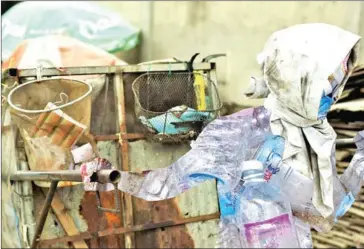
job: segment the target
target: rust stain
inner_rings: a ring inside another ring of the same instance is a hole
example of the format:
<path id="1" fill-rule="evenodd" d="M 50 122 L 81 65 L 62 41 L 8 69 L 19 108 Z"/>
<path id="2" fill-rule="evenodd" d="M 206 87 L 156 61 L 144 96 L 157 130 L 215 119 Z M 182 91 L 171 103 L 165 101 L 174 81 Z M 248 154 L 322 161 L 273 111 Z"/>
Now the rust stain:
<path id="1" fill-rule="evenodd" d="M 86 192 L 84 197 L 82 201 L 82 208 L 81 213 L 87 222 L 88 224 L 88 232 L 94 232 L 104 230 L 104 229 L 120 227 L 122 226 L 122 220 L 120 215 L 112 213 L 106 212 L 102 212 L 99 214 L 97 209 L 96 194 L 93 192 Z M 120 235 L 111 235 L 106 237 L 91 239 L 88 245 L 92 248 L 124 248 L 124 236 Z M 115 208 L 114 191 L 108 192 L 101 192 L 101 205 L 106 208 Z"/>
<path id="2" fill-rule="evenodd" d="M 179 225 L 177 226 L 169 227 L 152 230 L 137 232 L 136 235 L 136 248 L 194 248 L 194 242 L 185 225 Z M 184 218 L 179 209 L 175 199 L 153 202 L 148 202 L 137 198 L 133 198 L 134 210 L 134 220 L 136 225 L 159 222 L 170 220 L 174 220 Z"/>
<path id="3" fill-rule="evenodd" d="M 54 239 L 42 240 L 39 242 L 43 245 L 47 245 L 49 246 L 59 242 L 73 242 L 81 240 L 85 240 L 94 238 L 99 237 L 103 237 L 113 235 L 144 231 L 154 229 L 163 228 L 196 222 L 217 219 L 220 217 L 220 213 L 218 212 L 212 214 L 186 218 L 182 219 L 178 219 L 160 222 L 154 223 L 149 223 L 141 225 L 135 225 L 131 227 L 122 227 L 110 229 L 110 228 L 102 231 L 96 232 L 84 232 L 77 235 L 70 236 L 66 236 L 59 238 Z"/>

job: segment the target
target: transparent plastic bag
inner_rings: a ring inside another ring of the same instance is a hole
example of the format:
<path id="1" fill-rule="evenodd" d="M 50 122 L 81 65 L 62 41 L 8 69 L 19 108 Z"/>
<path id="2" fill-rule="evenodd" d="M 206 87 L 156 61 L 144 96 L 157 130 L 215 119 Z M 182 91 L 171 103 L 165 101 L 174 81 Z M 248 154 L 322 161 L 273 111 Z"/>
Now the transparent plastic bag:
<path id="1" fill-rule="evenodd" d="M 313 248 L 313 244 L 312 240 L 311 229 L 309 225 L 298 218 L 294 216 L 294 220 L 298 237 L 299 241 L 300 248 Z"/>
<path id="2" fill-rule="evenodd" d="M 246 246 L 244 246 L 244 242 L 245 241 L 241 240 L 239 230 L 232 219 L 232 217 L 224 217 L 226 218 L 221 218 L 219 224 L 219 230 L 218 237 L 216 243 L 216 248 L 246 248 Z"/>
<path id="3" fill-rule="evenodd" d="M 62 148 L 52 143 L 51 138 L 45 136 L 43 137 L 39 137 L 31 138 L 24 129 L 23 134 L 24 142 L 27 143 L 25 147 L 27 151 L 27 155 L 31 155 L 28 159 L 32 165 L 37 165 L 37 170 L 53 170 L 68 169 L 70 164 L 72 163 L 70 158 Z"/>
<path id="4" fill-rule="evenodd" d="M 69 36 L 103 49 L 109 52 L 125 51 L 136 47 L 139 43 L 139 29 L 131 25 L 116 12 L 92 2 L 75 2 L 61 1 L 52 3 L 48 2 L 33 1 L 31 2 L 26 1 L 16 5 L 7 11 L 2 17 L 2 60 L 7 59 L 18 45 L 25 39 L 34 38 L 49 35 L 62 35 Z"/>

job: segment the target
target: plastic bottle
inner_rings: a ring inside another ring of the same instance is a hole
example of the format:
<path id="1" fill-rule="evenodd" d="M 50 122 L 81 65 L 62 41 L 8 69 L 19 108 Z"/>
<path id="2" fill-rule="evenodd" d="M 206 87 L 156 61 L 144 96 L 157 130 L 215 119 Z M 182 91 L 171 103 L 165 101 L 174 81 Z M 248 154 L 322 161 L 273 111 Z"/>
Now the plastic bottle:
<path id="1" fill-rule="evenodd" d="M 248 161 L 244 163 L 243 175 L 244 185 L 244 190 L 238 204 L 236 219 L 244 244 L 249 248 L 297 248 L 299 245 L 297 234 L 289 202 L 280 190 L 264 180 L 263 165 L 260 161 Z"/>

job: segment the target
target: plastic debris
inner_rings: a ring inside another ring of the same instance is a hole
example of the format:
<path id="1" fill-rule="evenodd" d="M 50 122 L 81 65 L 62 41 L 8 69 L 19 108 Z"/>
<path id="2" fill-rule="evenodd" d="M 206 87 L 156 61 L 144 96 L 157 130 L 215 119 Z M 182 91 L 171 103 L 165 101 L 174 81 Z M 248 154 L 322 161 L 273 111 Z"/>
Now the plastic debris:
<path id="1" fill-rule="evenodd" d="M 68 36 L 93 45 L 109 52 L 115 52 L 128 50 L 137 46 L 139 42 L 139 29 L 134 27 L 121 17 L 118 13 L 91 2 L 65 2 L 60 1 L 52 4 L 48 2 L 34 1 L 31 2 L 25 1 L 16 5 L 4 13 L 2 20 L 2 60 L 8 59 L 13 51 L 23 40 L 28 39 L 51 35 L 59 35 Z"/>
<path id="2" fill-rule="evenodd" d="M 207 121 L 209 118 L 209 113 L 205 112 L 200 112 L 186 106 L 177 106 L 169 110 L 164 114 L 148 119 L 147 120 L 144 116 L 140 116 L 139 118 L 143 125 L 153 130 L 157 133 L 165 133 L 171 135 L 173 134 L 186 133 L 193 130 L 194 127 L 187 124 L 191 124 L 190 122 L 199 122 Z M 185 126 L 184 122 L 188 122 Z"/>
<path id="3" fill-rule="evenodd" d="M 243 190 L 237 203 L 238 205 L 236 214 L 235 214 L 237 222 L 241 230 L 242 237 L 246 242 L 245 244 L 250 248 L 285 248 L 290 247 L 294 248 L 298 247 L 298 240 L 290 205 L 289 201 L 280 190 L 267 182 L 263 178 L 263 164 L 258 161 L 246 161 L 243 165 L 243 175 L 242 180 L 244 181 Z"/>

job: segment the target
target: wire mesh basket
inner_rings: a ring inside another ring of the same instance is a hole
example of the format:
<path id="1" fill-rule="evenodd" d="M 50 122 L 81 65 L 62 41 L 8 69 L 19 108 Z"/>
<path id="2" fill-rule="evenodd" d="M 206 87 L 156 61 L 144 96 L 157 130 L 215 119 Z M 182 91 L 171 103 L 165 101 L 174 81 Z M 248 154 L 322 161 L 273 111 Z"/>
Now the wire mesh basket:
<path id="1" fill-rule="evenodd" d="M 216 118 L 222 105 L 214 82 L 210 78 L 199 72 L 182 72 L 174 73 L 163 72 L 159 73 L 146 73 L 136 78 L 132 85 L 135 101 L 135 112 L 137 117 L 143 126 L 147 138 L 163 143 L 177 143 L 194 139 L 209 122 Z"/>
<path id="2" fill-rule="evenodd" d="M 86 83 L 81 81 L 61 78 L 53 78 L 29 82 L 15 87 L 9 94 L 7 99 L 10 106 L 12 121 L 16 124 L 23 139 L 30 169 L 35 171 L 50 170 L 68 170 L 72 162 L 71 149 L 77 142 L 81 141 L 82 136 L 87 131 L 90 124 L 91 110 L 91 97 L 92 87 Z M 49 187 L 49 182 L 40 182 L 36 181 L 35 184 L 41 187 Z M 59 187 L 74 185 L 71 182 L 60 182 Z"/>

